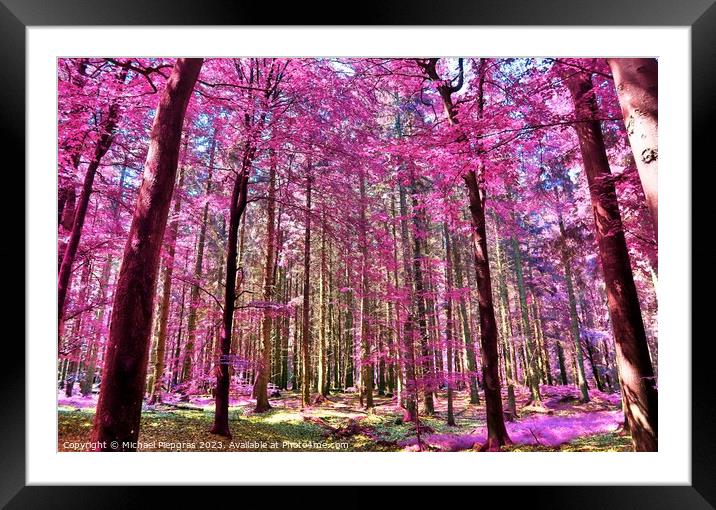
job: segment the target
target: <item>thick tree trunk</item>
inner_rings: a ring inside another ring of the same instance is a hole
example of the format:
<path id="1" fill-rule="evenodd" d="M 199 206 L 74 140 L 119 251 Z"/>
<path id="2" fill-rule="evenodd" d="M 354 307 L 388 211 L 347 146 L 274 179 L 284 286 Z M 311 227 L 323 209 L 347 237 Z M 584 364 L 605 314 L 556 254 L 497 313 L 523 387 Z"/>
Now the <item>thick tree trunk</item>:
<path id="1" fill-rule="evenodd" d="M 107 353 L 101 390 L 94 422 L 92 440 L 103 443 L 99 449 L 109 451 L 135 451 L 138 437 L 141 408 L 146 376 L 154 297 L 161 247 L 176 176 L 180 140 L 186 108 L 204 59 L 178 59 L 162 93 L 152 127 L 150 144 L 144 171 L 144 176 L 125 248 L 115 294 Z"/>
<path id="2" fill-rule="evenodd" d="M 469 206 L 472 218 L 472 235 L 476 272 L 481 333 L 481 344 L 483 381 L 486 405 L 486 417 L 488 434 L 487 441 L 483 446 L 482 450 L 493 451 L 499 450 L 502 445 L 512 444 L 505 427 L 501 395 L 501 387 L 498 370 L 498 336 L 493 303 L 491 279 L 487 246 L 483 191 L 479 187 L 475 170 L 471 170 L 464 176 L 469 196 Z"/>
<path id="3" fill-rule="evenodd" d="M 654 226 L 654 237 L 658 239 L 658 64 L 655 58 L 611 58 L 607 60 L 611 68 L 627 132 L 648 207 Z"/>
<path id="4" fill-rule="evenodd" d="M 577 122 L 575 126 L 578 135 L 583 162 L 591 196 L 599 251 L 606 285 L 608 305 L 616 347 L 617 362 L 624 392 L 624 409 L 636 451 L 657 451 L 658 438 L 658 395 L 637 294 L 622 225 L 620 212 L 599 122 L 596 118 L 596 106 L 591 78 L 583 73 L 577 73 L 568 80 L 568 85 L 574 101 Z"/>

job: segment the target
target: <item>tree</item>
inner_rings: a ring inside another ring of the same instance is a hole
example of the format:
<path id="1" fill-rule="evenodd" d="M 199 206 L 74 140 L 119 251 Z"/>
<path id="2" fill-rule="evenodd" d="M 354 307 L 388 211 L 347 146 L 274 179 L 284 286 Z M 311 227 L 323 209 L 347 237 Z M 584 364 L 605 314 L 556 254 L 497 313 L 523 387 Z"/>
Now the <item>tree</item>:
<path id="1" fill-rule="evenodd" d="M 596 105 L 591 77 L 585 72 L 577 72 L 568 77 L 567 84 L 573 99 L 576 122 L 574 126 L 577 133 L 585 171 L 588 180 L 600 257 L 607 291 L 607 300 L 616 347 L 617 359 L 624 399 L 624 409 L 636 451 L 657 451 L 658 422 L 658 396 L 638 298 L 633 278 L 630 259 L 626 244 L 621 216 L 600 126 L 596 116 Z"/>
<path id="2" fill-rule="evenodd" d="M 151 133 L 151 140 L 144 170 L 144 176 L 123 257 L 115 293 L 103 379 L 93 427 L 93 440 L 102 443 L 101 449 L 107 451 L 135 451 L 138 437 L 141 406 L 146 376 L 154 294 L 159 263 L 159 257 L 176 175 L 180 140 L 185 112 L 204 59 L 177 59 L 160 99 Z M 117 441 L 118 446 L 114 447 L 111 441 Z"/>

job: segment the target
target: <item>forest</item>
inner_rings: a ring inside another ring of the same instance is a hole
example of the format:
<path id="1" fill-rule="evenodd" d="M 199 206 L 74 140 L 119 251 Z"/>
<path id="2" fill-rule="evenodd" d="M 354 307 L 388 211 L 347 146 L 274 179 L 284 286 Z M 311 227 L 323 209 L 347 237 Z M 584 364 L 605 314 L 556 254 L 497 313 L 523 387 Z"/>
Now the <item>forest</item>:
<path id="1" fill-rule="evenodd" d="M 658 61 L 650 58 L 415 58 L 63 58 L 58 60 L 58 276 L 57 399 L 59 451 L 658 451 L 658 195 Z"/>

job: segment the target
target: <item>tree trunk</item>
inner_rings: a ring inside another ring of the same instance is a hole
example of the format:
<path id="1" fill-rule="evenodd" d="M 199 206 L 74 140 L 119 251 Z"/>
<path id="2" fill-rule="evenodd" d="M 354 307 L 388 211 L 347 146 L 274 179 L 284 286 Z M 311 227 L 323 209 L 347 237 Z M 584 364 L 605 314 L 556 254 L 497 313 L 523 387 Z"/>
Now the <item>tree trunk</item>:
<path id="1" fill-rule="evenodd" d="M 433 358 L 428 344 L 429 339 L 425 293 L 425 286 L 422 267 L 423 249 L 423 243 L 420 237 L 427 235 L 426 231 L 427 227 L 424 216 L 424 211 L 418 201 L 415 179 L 411 172 L 411 190 L 413 197 L 413 221 L 415 231 L 413 237 L 413 277 L 415 289 L 414 295 L 418 321 L 418 329 L 420 333 L 420 344 L 422 359 L 422 384 L 424 388 L 424 414 L 431 416 L 435 413 L 434 404 L 435 379 Z"/>
<path id="2" fill-rule="evenodd" d="M 557 355 L 558 359 L 558 363 L 560 371 L 560 381 L 561 385 L 565 385 L 569 384 L 566 369 L 565 361 L 564 356 L 564 351 L 561 342 L 557 340 L 556 345 Z"/>
<path id="3" fill-rule="evenodd" d="M 216 139 L 217 135 L 214 131 L 209 152 L 209 166 L 206 184 L 205 201 L 202 216 L 202 221 L 197 243 L 197 251 L 193 275 L 194 281 L 191 288 L 190 297 L 190 305 L 187 323 L 187 340 L 186 353 L 184 357 L 183 372 L 183 380 L 191 378 L 193 360 L 191 355 L 194 349 L 196 334 L 197 311 L 199 304 L 200 285 L 203 269 L 203 261 L 209 210 L 209 200 L 212 188 L 212 179 L 216 146 Z"/>
<path id="4" fill-rule="evenodd" d="M 576 303 L 576 299 L 573 287 L 573 282 L 570 255 L 568 250 L 564 223 L 560 211 L 559 218 L 559 225 L 561 240 L 560 245 L 569 305 L 570 317 L 570 330 L 574 347 L 577 367 L 576 373 L 577 379 L 577 384 L 580 390 L 580 402 L 585 403 L 590 400 L 584 367 L 584 358 L 582 350 L 579 322 Z"/>
<path id="5" fill-rule="evenodd" d="M 511 418 L 517 417 L 516 401 L 514 388 L 515 370 L 515 365 L 513 353 L 512 324 L 510 318 L 509 296 L 502 254 L 501 240 L 498 233 L 497 222 L 497 216 L 494 215 L 495 223 L 494 228 L 498 277 L 499 303 L 503 350 L 505 361 L 505 375 L 507 387 L 508 406 L 508 412 Z"/>
<path id="6" fill-rule="evenodd" d="M 276 239 L 275 228 L 275 219 L 276 205 L 275 201 L 276 191 L 276 166 L 275 157 L 272 153 L 269 172 L 269 185 L 267 205 L 267 247 L 264 272 L 264 300 L 267 304 L 272 301 L 274 296 L 275 276 Z M 253 391 L 257 401 L 255 411 L 260 414 L 272 408 L 269 402 L 267 389 L 271 363 L 271 333 L 273 325 L 272 312 L 270 308 L 265 308 L 263 314 L 261 325 L 261 336 L 262 340 L 261 355 L 258 370 L 258 374 Z"/>
<path id="7" fill-rule="evenodd" d="M 486 405 L 486 417 L 488 434 L 487 441 L 481 450 L 496 451 L 503 445 L 512 444 L 505 427 L 501 395 L 501 388 L 498 370 L 498 336 L 493 304 L 491 279 L 487 247 L 484 205 L 484 197 L 477 180 L 477 176 L 474 170 L 469 170 L 465 177 L 469 198 L 469 206 L 472 218 L 472 235 L 476 272 L 481 333 L 481 344 L 483 381 Z"/>
<path id="8" fill-rule="evenodd" d="M 403 268 L 403 287 L 408 290 L 409 312 L 403 327 L 402 344 L 405 376 L 404 395 L 404 406 L 407 412 L 406 421 L 417 422 L 418 416 L 418 392 L 416 376 L 416 366 L 414 340 L 413 335 L 415 318 L 412 311 L 416 305 L 413 288 L 413 279 L 412 266 L 410 262 L 410 245 L 407 219 L 408 215 L 406 193 L 403 186 L 399 185 L 400 228 L 401 248 Z"/>
<path id="9" fill-rule="evenodd" d="M 215 413 L 214 423 L 210 432 L 231 439 L 228 416 L 230 381 L 230 372 L 229 368 L 233 333 L 233 317 L 236 305 L 237 291 L 237 249 L 239 225 L 247 204 L 247 196 L 250 172 L 255 150 L 248 141 L 244 145 L 240 171 L 235 179 L 232 192 L 229 215 L 229 227 L 225 265 L 225 281 L 224 303 L 217 375 Z"/>
<path id="10" fill-rule="evenodd" d="M 59 332 L 63 330 L 64 315 L 66 303 L 66 297 L 68 293 L 72 271 L 79 244 L 96 173 L 103 157 L 111 146 L 114 132 L 116 128 L 119 106 L 117 102 L 113 102 L 110 106 L 107 118 L 101 129 L 100 135 L 96 146 L 94 155 L 88 166 L 79 198 L 74 212 L 70 237 L 64 250 L 58 274 L 58 310 Z"/>
<path id="11" fill-rule="evenodd" d="M 164 358 L 170 307 L 171 293 L 178 225 L 178 218 L 181 207 L 181 194 L 176 195 L 172 217 L 169 228 L 169 238 L 166 243 L 166 258 L 164 262 L 162 300 L 160 308 L 159 331 L 157 336 L 156 361 L 154 369 L 153 382 L 149 403 L 154 404 L 162 401 L 162 387 L 165 363 Z M 177 189 L 180 193 L 183 187 L 185 170 L 181 167 Z M 185 152 L 187 142 L 185 140 Z"/>
<path id="12" fill-rule="evenodd" d="M 469 374 L 470 404 L 480 405 L 480 401 L 477 375 L 477 363 L 475 349 L 475 344 L 471 332 L 470 323 L 465 302 L 465 298 L 462 295 L 459 299 L 458 307 L 463 329 L 463 339 L 465 347 L 467 364 Z M 453 250 L 453 261 L 455 272 L 455 280 L 457 288 L 463 288 L 463 270 L 462 259 L 460 253 L 460 244 L 457 244 Z"/>
<path id="13" fill-rule="evenodd" d="M 321 215 L 321 258 L 319 290 L 319 342 L 318 365 L 318 390 L 323 397 L 328 396 L 329 392 L 330 382 L 328 376 L 328 362 L 327 349 L 328 351 L 327 329 L 329 320 L 327 307 L 328 293 L 327 282 L 328 278 L 326 238 L 326 218 L 325 207 L 323 205 Z"/>
<path id="14" fill-rule="evenodd" d="M 361 253 L 361 333 L 362 355 L 361 364 L 362 394 L 365 398 L 365 409 L 373 409 L 373 363 L 371 357 L 371 347 L 369 335 L 370 325 L 366 317 L 369 313 L 371 305 L 368 295 L 368 254 L 367 233 L 366 200 L 365 169 L 361 168 L 359 171 L 359 184 L 361 201 L 360 210 L 360 225 L 359 238 Z"/>
<path id="15" fill-rule="evenodd" d="M 646 201 L 654 226 L 654 238 L 658 239 L 658 64 L 655 58 L 610 58 L 606 60 L 611 68 L 621 109 Z"/>
<path id="16" fill-rule="evenodd" d="M 307 170 L 306 197 L 305 233 L 304 242 L 304 262 L 302 320 L 301 354 L 302 356 L 301 398 L 302 407 L 310 405 L 310 386 L 311 380 L 310 349 L 310 269 L 311 227 L 311 209 L 312 177 L 310 174 L 311 170 L 309 161 Z"/>
<path id="17" fill-rule="evenodd" d="M 151 332 L 153 304 L 161 247 L 176 176 L 180 140 L 186 108 L 204 59 L 178 59 L 163 91 L 151 130 L 150 144 L 144 170 L 144 175 L 125 248 L 115 294 L 104 374 L 94 424 L 92 439 L 102 443 L 100 449 L 107 451 L 135 451 L 138 437 L 141 408 L 147 370 L 149 341 Z"/>
<path id="18" fill-rule="evenodd" d="M 567 81 L 574 101 L 577 123 L 575 124 L 592 201 L 598 246 L 606 285 L 608 305 L 616 347 L 616 355 L 624 393 L 625 412 L 635 449 L 639 451 L 657 451 L 658 425 L 658 393 L 649 354 L 643 322 L 622 225 L 620 212 L 599 122 L 596 118 L 596 105 L 590 76 L 578 72 Z"/>
<path id="19" fill-rule="evenodd" d="M 446 271 L 446 290 L 448 294 L 446 298 L 446 319 L 445 338 L 447 354 L 447 419 L 447 425 L 455 426 L 455 419 L 453 405 L 453 336 L 454 328 L 452 299 L 450 295 L 453 289 L 452 248 L 450 234 L 448 230 L 447 223 L 443 223 L 445 249 Z"/>
<path id="20" fill-rule="evenodd" d="M 516 278 L 517 282 L 522 322 L 522 332 L 525 338 L 525 344 L 527 351 L 527 380 L 530 391 L 530 398 L 528 405 L 535 407 L 543 407 L 539 386 L 540 381 L 539 356 L 540 354 L 535 343 L 530 321 L 526 295 L 525 283 L 523 276 L 521 249 L 516 238 L 512 236 L 511 240 L 513 251 Z"/>
<path id="21" fill-rule="evenodd" d="M 108 256 L 102 271 L 99 294 L 99 298 L 101 302 L 97 315 L 97 329 L 94 340 L 91 347 L 85 377 L 81 386 L 81 391 L 83 396 L 88 396 L 92 394 L 94 380 L 96 369 L 98 355 L 100 351 L 102 336 L 101 332 L 105 318 L 105 311 L 108 307 L 103 303 L 106 299 L 107 295 L 106 288 L 109 284 L 111 269 L 113 260 L 111 255 Z"/>

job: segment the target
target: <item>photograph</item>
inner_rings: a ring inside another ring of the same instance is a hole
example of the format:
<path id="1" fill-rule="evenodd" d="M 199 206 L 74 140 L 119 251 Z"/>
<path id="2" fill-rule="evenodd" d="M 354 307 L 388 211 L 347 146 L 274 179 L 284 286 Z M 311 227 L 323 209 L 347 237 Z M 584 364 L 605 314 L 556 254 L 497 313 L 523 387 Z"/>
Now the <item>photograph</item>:
<path id="1" fill-rule="evenodd" d="M 87 57 L 67 55 L 56 59 L 56 110 L 44 113 L 57 131 L 56 222 L 57 332 L 55 389 L 49 364 L 47 390 L 56 395 L 57 443 L 62 457 L 84 452 L 349 452 L 462 453 L 658 452 L 659 313 L 658 216 L 658 57 L 487 57 L 483 56 L 319 57 Z M 50 310 L 47 352 L 52 357 L 54 328 Z M 664 329 L 664 362 L 670 338 Z"/>

